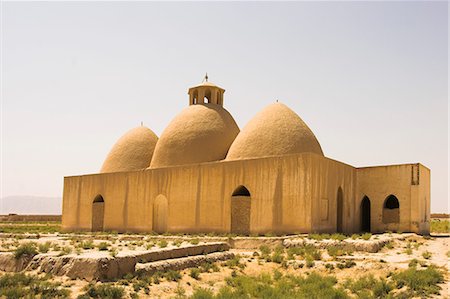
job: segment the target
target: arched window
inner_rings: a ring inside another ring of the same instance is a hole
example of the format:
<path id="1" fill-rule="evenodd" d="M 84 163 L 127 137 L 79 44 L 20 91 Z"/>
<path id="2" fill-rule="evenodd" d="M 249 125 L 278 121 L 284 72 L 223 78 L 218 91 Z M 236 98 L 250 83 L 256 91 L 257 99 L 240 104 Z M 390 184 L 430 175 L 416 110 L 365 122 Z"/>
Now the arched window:
<path id="1" fill-rule="evenodd" d="M 244 186 L 240 185 L 240 186 L 236 188 L 232 195 L 233 196 L 250 196 L 250 193 L 248 189 Z"/>
<path id="2" fill-rule="evenodd" d="M 98 194 L 94 199 L 93 201 L 92 208 L 92 225 L 91 227 L 92 231 L 103 231 L 104 223 L 104 207 L 105 205 L 104 200 L 102 195 Z"/>
<path id="3" fill-rule="evenodd" d="M 236 188 L 232 194 L 231 201 L 231 232 L 238 234 L 246 234 L 246 235 L 250 233 L 250 225 L 251 203 L 251 196 L 249 190 L 244 186 L 241 185 Z"/>
<path id="4" fill-rule="evenodd" d="M 391 194 L 385 199 L 383 207 L 383 223 L 399 223 L 399 214 L 400 216 L 399 209 L 400 207 L 398 198 L 394 195 Z"/>

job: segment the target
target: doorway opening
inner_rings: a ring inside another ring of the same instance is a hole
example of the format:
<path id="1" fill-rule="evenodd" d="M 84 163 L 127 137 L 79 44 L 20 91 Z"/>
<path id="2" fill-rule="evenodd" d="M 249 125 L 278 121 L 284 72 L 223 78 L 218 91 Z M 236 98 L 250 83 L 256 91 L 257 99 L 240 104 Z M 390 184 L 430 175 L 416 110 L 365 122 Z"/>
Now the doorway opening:
<path id="1" fill-rule="evenodd" d="M 344 210 L 343 205 L 343 192 L 341 187 L 338 188 L 337 197 L 337 220 L 336 229 L 338 233 L 342 233 L 343 231 L 343 214 Z"/>
<path id="2" fill-rule="evenodd" d="M 365 195 L 361 203 L 361 212 L 360 210 L 361 218 L 361 231 L 364 232 L 370 232 L 371 230 L 371 206 L 370 199 L 366 196 Z"/>
<path id="3" fill-rule="evenodd" d="M 251 196 L 249 191 L 246 187 L 241 185 L 242 186 L 237 187 L 232 194 L 231 201 L 231 233 L 242 234 L 246 235 L 250 234 L 250 224 L 251 202 Z"/>
<path id="4" fill-rule="evenodd" d="M 153 231 L 157 232 L 158 233 L 163 233 L 167 232 L 167 228 L 168 208 L 168 202 L 167 198 L 163 195 L 159 194 L 155 199 L 153 206 Z"/>
<path id="5" fill-rule="evenodd" d="M 104 205 L 105 205 L 103 197 L 99 194 L 94 198 L 92 206 L 92 230 L 93 232 L 98 231 L 103 231 L 104 223 Z"/>

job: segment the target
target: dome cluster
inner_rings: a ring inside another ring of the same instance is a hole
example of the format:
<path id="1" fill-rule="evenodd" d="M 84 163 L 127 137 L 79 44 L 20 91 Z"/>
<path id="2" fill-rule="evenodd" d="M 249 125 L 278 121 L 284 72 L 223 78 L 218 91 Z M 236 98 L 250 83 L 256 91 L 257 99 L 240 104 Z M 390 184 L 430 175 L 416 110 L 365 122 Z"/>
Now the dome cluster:
<path id="1" fill-rule="evenodd" d="M 158 168 L 225 160 L 239 160 L 308 152 L 323 155 L 321 147 L 313 133 L 298 115 L 282 103 L 275 103 L 268 106 L 260 112 L 240 131 L 231 114 L 219 104 L 213 103 L 209 102 L 192 104 L 175 117 L 164 131 L 159 139 L 154 132 L 145 127 L 139 127 L 131 130 L 118 140 L 109 153 L 101 169 L 101 173 L 110 172 L 131 171 L 148 168 Z"/>

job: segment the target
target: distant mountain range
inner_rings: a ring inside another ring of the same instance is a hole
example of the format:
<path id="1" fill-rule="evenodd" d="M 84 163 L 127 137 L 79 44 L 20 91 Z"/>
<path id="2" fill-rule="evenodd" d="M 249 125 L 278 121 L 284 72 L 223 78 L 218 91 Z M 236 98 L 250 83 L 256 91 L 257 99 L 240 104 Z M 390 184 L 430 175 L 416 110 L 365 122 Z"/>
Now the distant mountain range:
<path id="1" fill-rule="evenodd" d="M 62 212 L 62 198 L 58 197 L 48 197 L 30 196 L 25 195 L 21 196 L 7 196 L 0 199 L 0 215 L 6 215 L 11 213 L 16 214 L 39 215 L 60 215 Z"/>

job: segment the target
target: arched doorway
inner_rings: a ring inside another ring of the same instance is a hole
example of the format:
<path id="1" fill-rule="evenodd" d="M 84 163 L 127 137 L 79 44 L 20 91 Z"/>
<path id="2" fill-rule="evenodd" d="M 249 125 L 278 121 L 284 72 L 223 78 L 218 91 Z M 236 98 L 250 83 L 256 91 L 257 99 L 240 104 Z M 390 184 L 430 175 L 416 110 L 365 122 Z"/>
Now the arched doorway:
<path id="1" fill-rule="evenodd" d="M 371 206 L 370 199 L 366 196 L 364 196 L 363 200 L 362 200 L 360 208 L 361 220 L 361 231 L 364 232 L 370 232 L 371 230 Z"/>
<path id="2" fill-rule="evenodd" d="M 343 192 L 341 187 L 338 188 L 337 197 L 337 208 L 336 210 L 337 214 L 337 218 L 336 229 L 338 233 L 344 232 L 343 231 L 343 214 L 344 210 L 343 205 Z"/>
<path id="3" fill-rule="evenodd" d="M 246 187 L 241 185 L 235 189 L 232 195 L 231 200 L 231 232 L 238 234 L 250 234 L 250 224 L 251 202 L 251 196 L 249 191 Z"/>
<path id="4" fill-rule="evenodd" d="M 158 233 L 163 233 L 167 232 L 168 207 L 168 202 L 167 198 L 163 195 L 159 194 L 155 199 L 153 206 L 153 231 L 157 232 Z"/>
<path id="5" fill-rule="evenodd" d="M 383 207 L 383 223 L 387 224 L 388 223 L 399 223 L 399 217 L 400 219 L 399 212 L 399 202 L 398 198 L 394 195 L 390 194 L 385 200 Z"/>
<path id="6" fill-rule="evenodd" d="M 104 221 L 104 201 L 103 196 L 99 194 L 94 198 L 92 208 L 92 231 L 103 231 Z"/>

